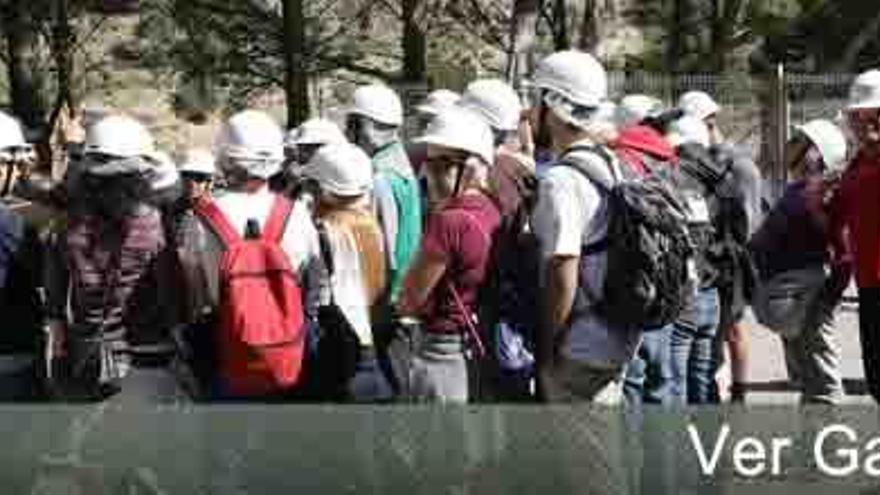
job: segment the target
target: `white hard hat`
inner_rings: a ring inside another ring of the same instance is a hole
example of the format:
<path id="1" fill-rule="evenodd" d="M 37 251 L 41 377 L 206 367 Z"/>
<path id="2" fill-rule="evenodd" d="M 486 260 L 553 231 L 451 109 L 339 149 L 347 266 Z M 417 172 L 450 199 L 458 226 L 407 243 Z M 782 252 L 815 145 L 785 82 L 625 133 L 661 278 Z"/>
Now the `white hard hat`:
<path id="1" fill-rule="evenodd" d="M 690 115 L 685 115 L 671 123 L 667 135 L 667 139 L 674 148 L 684 144 L 693 143 L 709 147 L 711 142 L 709 129 L 703 120 L 697 117 Z"/>
<path id="2" fill-rule="evenodd" d="M 847 143 L 846 138 L 841 129 L 829 120 L 818 119 L 809 122 L 796 129 L 805 135 L 819 151 L 826 166 L 832 170 L 838 170 L 846 165 L 847 153 Z"/>
<path id="3" fill-rule="evenodd" d="M 321 145 L 333 143 L 342 143 L 348 141 L 339 126 L 329 120 L 321 118 L 315 118 L 306 121 L 299 126 L 289 132 L 285 140 L 285 146 L 288 148 L 293 148 L 298 145 Z"/>
<path id="4" fill-rule="evenodd" d="M 678 103 L 678 108 L 687 114 L 703 120 L 719 112 L 720 106 L 711 96 L 704 92 L 700 91 L 689 91 L 681 96 Z"/>
<path id="5" fill-rule="evenodd" d="M 215 145 L 215 152 L 221 162 L 225 165 L 237 165 L 246 170 L 251 176 L 267 179 L 279 171 L 284 158 L 284 138 L 281 128 L 272 118 L 263 112 L 248 110 L 239 113 L 230 118 L 219 135 Z"/>
<path id="6" fill-rule="evenodd" d="M 445 89 L 439 89 L 429 93 L 423 103 L 416 107 L 416 110 L 420 113 L 427 115 L 435 115 L 439 113 L 444 109 L 456 104 L 462 96 L 453 91 Z"/>
<path id="7" fill-rule="evenodd" d="M 660 99 L 644 94 L 632 94 L 624 96 L 621 100 L 617 110 L 616 119 L 618 126 L 625 128 L 640 123 L 646 118 L 658 115 L 663 109 L 663 104 Z"/>
<path id="8" fill-rule="evenodd" d="M 451 107 L 438 114 L 429 124 L 423 136 L 415 141 L 418 143 L 422 143 L 460 150 L 481 157 L 487 164 L 492 165 L 494 161 L 494 137 L 490 127 L 480 118 L 471 111 L 458 107 Z"/>
<path id="9" fill-rule="evenodd" d="M 176 165 L 171 157 L 166 153 L 162 151 L 156 151 L 149 156 L 155 164 L 152 173 L 150 183 L 153 190 L 160 190 L 172 187 L 179 182 L 180 176 Z"/>
<path id="10" fill-rule="evenodd" d="M 573 104 L 584 107 L 596 107 L 607 98 L 608 87 L 606 71 L 602 66 L 593 56 L 586 53 L 574 50 L 556 52 L 542 60 L 538 65 L 532 79 L 527 85 L 557 93 Z"/>
<path id="11" fill-rule="evenodd" d="M 354 93 L 352 106 L 349 110 L 350 114 L 361 115 L 382 124 L 393 126 L 401 126 L 403 122 L 403 108 L 399 97 L 392 89 L 384 85 L 375 84 L 359 87 Z"/>
<path id="12" fill-rule="evenodd" d="M 373 172 L 371 160 L 362 149 L 352 143 L 343 142 L 328 144 L 319 148 L 302 170 L 303 177 L 309 178 L 317 181 L 323 191 L 342 197 L 351 197 L 364 195 L 371 190 L 373 182 Z"/>
<path id="13" fill-rule="evenodd" d="M 0 112 L 0 150 L 19 148 L 30 148 L 30 145 L 26 142 L 22 128 L 18 120 L 6 113 Z"/>
<path id="14" fill-rule="evenodd" d="M 476 112 L 489 124 L 491 128 L 500 131 L 515 131 L 518 127 L 522 106 L 519 96 L 510 85 L 500 79 L 484 79 L 475 81 L 468 85 L 459 103 L 460 106 Z"/>
<path id="15" fill-rule="evenodd" d="M 148 157 L 156 150 L 153 138 L 145 126 L 133 118 L 123 115 L 111 115 L 101 119 L 87 129 L 84 150 L 84 154 L 100 154 L 120 158 Z"/>
<path id="16" fill-rule="evenodd" d="M 209 150 L 202 149 L 190 149 L 185 152 L 180 169 L 180 173 L 191 173 L 209 175 L 214 175 L 216 172 L 215 159 Z"/>
<path id="17" fill-rule="evenodd" d="M 851 110 L 880 108 L 880 70 L 874 69 L 863 73 L 858 76 L 853 83 L 850 89 L 849 101 L 847 108 Z"/>

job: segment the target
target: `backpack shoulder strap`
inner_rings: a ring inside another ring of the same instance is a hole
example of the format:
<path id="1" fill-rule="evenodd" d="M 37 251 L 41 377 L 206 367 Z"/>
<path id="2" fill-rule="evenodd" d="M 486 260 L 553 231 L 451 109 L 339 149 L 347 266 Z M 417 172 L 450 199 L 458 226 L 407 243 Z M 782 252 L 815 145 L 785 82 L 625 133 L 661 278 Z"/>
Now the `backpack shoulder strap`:
<path id="1" fill-rule="evenodd" d="M 612 191 L 609 186 L 596 178 L 589 170 L 576 160 L 571 159 L 569 155 L 575 152 L 582 151 L 590 152 L 602 158 L 608 167 L 613 177 L 618 181 L 622 179 L 615 173 L 613 159 L 607 151 L 600 146 L 594 146 L 578 145 L 570 148 L 561 156 L 558 163 L 563 166 L 567 166 L 579 172 L 597 188 L 602 194 L 608 194 Z M 610 241 L 607 236 L 599 240 L 582 246 L 582 256 L 594 256 L 607 251 L 610 245 Z"/>
<path id="2" fill-rule="evenodd" d="M 602 181 L 595 177 L 593 173 L 578 160 L 573 159 L 571 155 L 577 152 L 588 152 L 598 156 L 603 160 L 611 173 L 612 177 L 616 180 L 621 180 L 614 168 L 614 161 L 610 154 L 600 146 L 577 145 L 567 149 L 560 157 L 556 165 L 567 166 L 579 172 L 596 187 L 604 193 L 610 192 L 610 187 Z"/>
<path id="3" fill-rule="evenodd" d="M 293 209 L 293 203 L 282 195 L 276 195 L 271 211 L 265 225 L 262 237 L 265 240 L 276 244 L 280 242 L 283 236 L 285 228 Z"/>
<path id="4" fill-rule="evenodd" d="M 232 225 L 214 201 L 200 201 L 195 208 L 195 212 L 218 237 L 223 245 L 227 247 L 242 241 L 242 237 Z"/>

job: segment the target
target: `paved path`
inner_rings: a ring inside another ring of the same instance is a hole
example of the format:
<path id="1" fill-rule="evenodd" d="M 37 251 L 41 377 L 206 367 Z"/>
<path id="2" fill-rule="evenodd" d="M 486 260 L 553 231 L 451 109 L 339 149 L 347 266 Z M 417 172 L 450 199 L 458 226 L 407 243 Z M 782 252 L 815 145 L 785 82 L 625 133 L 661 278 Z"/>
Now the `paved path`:
<path id="1" fill-rule="evenodd" d="M 797 403 L 799 395 L 795 392 L 787 389 L 787 377 L 782 346 L 779 337 L 761 326 L 749 315 L 746 322 L 751 330 L 750 337 L 751 360 L 749 374 L 749 391 L 746 402 L 753 404 Z M 865 391 L 858 326 L 857 311 L 855 305 L 845 303 L 838 311 L 835 322 L 842 351 L 843 376 L 847 390 L 846 404 L 872 404 Z"/>

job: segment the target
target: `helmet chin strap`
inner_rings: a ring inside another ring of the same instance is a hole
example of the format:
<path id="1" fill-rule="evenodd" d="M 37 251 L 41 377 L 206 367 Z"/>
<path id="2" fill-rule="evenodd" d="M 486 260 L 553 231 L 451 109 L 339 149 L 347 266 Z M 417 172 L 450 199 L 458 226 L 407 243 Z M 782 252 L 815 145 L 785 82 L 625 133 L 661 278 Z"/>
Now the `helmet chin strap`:
<path id="1" fill-rule="evenodd" d="M 462 163 L 456 166 L 456 179 L 453 191 L 452 197 L 456 197 L 459 196 L 462 182 L 465 165 L 466 164 Z"/>
<path id="2" fill-rule="evenodd" d="M 8 196 L 11 192 L 12 186 L 12 178 L 14 173 L 12 169 L 15 166 L 10 162 L 6 162 L 8 163 L 0 164 L 0 167 L 4 167 L 6 171 L 2 187 L 0 190 L 0 197 L 4 197 Z"/>

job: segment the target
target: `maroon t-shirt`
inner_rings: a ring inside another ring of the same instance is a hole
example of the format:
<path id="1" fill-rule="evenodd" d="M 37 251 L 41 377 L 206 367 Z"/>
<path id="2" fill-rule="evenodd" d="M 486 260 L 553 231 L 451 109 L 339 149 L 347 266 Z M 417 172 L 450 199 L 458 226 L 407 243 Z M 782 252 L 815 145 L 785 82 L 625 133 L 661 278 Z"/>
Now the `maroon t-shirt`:
<path id="1" fill-rule="evenodd" d="M 464 333 L 467 328 L 467 314 L 475 312 L 479 288 L 486 276 L 489 263 L 492 238 L 501 221 L 500 213 L 491 199 L 480 193 L 452 199 L 443 209 L 430 215 L 422 241 L 422 249 L 428 256 L 445 260 L 448 268 L 430 296 L 424 321 L 426 330 L 435 333 Z M 450 281 L 455 288 L 466 311 L 462 311 L 456 303 L 450 288 Z"/>

